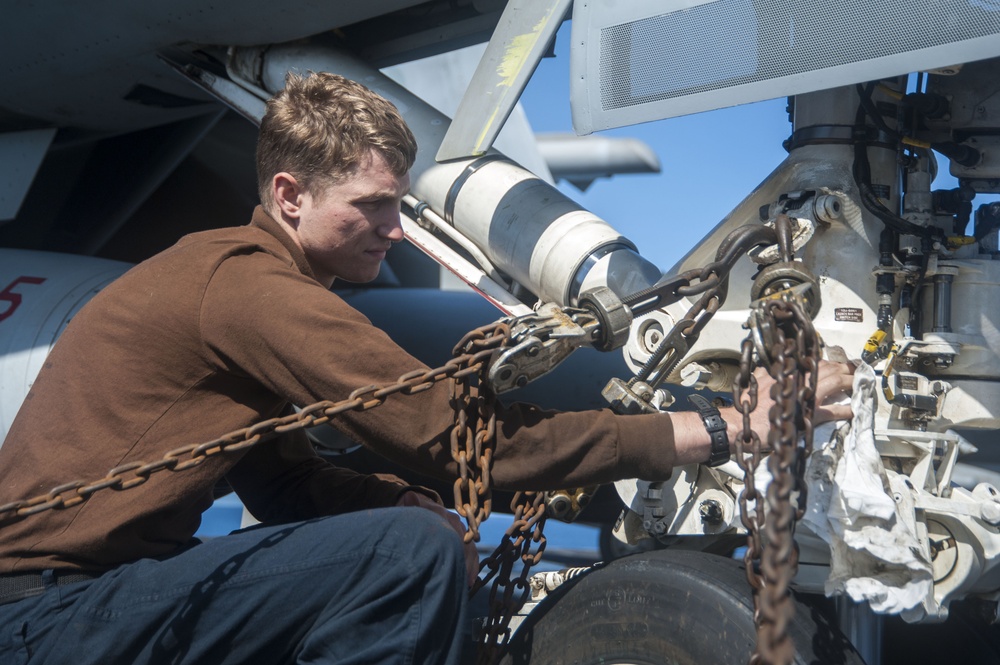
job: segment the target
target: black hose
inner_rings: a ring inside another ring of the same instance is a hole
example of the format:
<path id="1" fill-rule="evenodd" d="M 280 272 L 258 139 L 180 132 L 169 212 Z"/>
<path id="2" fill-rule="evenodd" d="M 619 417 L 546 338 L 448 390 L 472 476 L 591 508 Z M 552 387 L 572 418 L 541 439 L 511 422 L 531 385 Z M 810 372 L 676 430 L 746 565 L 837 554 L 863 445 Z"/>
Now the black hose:
<path id="1" fill-rule="evenodd" d="M 911 235 L 932 240 L 941 240 L 944 236 L 943 231 L 934 227 L 924 227 L 908 221 L 897 215 L 884 206 L 872 190 L 870 164 L 867 153 L 867 126 L 864 118 L 869 115 L 880 129 L 898 141 L 899 134 L 887 126 L 875 108 L 871 100 L 871 93 L 875 83 L 869 83 L 867 87 L 861 85 L 857 86 L 861 102 L 856 117 L 855 123 L 853 176 L 858 187 L 862 202 L 866 209 L 881 220 L 887 227 L 900 234 Z"/>

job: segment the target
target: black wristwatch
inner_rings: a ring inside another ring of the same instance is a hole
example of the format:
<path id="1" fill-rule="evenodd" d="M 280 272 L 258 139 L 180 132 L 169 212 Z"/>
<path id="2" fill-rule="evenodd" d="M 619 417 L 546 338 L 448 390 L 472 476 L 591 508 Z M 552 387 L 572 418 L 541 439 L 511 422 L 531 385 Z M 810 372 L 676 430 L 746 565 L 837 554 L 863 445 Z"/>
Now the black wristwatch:
<path id="1" fill-rule="evenodd" d="M 730 450 L 727 432 L 728 426 L 726 422 L 721 416 L 720 411 L 705 398 L 695 393 L 687 397 L 701 417 L 706 428 L 711 438 L 711 454 L 706 464 L 711 467 L 720 466 L 730 459 Z"/>

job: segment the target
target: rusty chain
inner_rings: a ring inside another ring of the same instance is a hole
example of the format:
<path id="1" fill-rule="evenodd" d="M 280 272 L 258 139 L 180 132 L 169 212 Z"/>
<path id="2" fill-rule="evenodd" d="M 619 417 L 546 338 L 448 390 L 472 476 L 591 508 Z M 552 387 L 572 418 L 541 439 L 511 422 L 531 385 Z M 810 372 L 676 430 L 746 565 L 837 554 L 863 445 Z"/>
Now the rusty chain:
<path id="1" fill-rule="evenodd" d="M 517 492 L 512 500 L 511 508 L 514 518 L 494 552 L 480 563 L 480 576 L 470 591 L 470 596 L 492 581 L 489 597 L 489 611 L 478 637 L 477 664 L 490 665 L 498 661 L 511 637 L 509 625 L 514 614 L 523 605 L 530 590 L 528 578 L 531 566 L 540 561 L 546 542 L 543 532 L 545 516 L 544 492 Z M 496 434 L 495 397 L 487 382 L 489 363 L 483 363 L 465 380 L 456 380 L 452 395 L 456 421 L 451 433 L 451 453 L 459 468 L 459 475 L 454 484 L 455 510 L 466 519 L 468 530 L 465 536 L 466 542 L 480 541 L 479 525 L 489 517 L 492 507 L 490 476 Z M 474 330 L 455 349 L 455 354 L 478 356 L 480 346 L 493 350 L 498 347 L 491 335 L 478 336 Z M 501 341 L 506 344 L 510 339 L 510 326 L 505 326 Z M 474 375 L 478 379 L 477 392 L 473 394 L 471 382 Z M 514 568 L 519 559 L 522 565 L 515 578 Z M 473 423 L 469 421 L 469 413 L 475 413 Z"/>
<path id="2" fill-rule="evenodd" d="M 762 356 L 775 383 L 772 396 L 775 406 L 769 417 L 771 427 L 767 446 L 772 452 L 768 463 L 773 478 L 765 496 L 755 483 L 755 473 L 764 455 L 764 445 L 752 426 L 751 415 L 758 405 L 758 384 L 753 374 L 754 330 L 742 344 L 741 371 L 733 385 L 734 406 L 743 419 L 742 433 L 735 443 L 737 460 L 744 472 L 744 488 L 739 497 L 741 519 L 747 531 L 747 548 L 744 559 L 746 573 L 754 598 L 754 618 L 758 635 L 757 646 L 750 659 L 751 664 L 785 665 L 794 659 L 794 647 L 787 630 L 795 610 L 788 587 L 798 568 L 793 534 L 794 525 L 804 512 L 806 489 L 803 477 L 806 457 L 811 447 L 819 342 L 811 321 L 790 291 L 778 291 L 759 304 L 756 331 Z M 782 260 L 791 261 L 790 227 L 787 218 L 776 220 L 775 228 L 748 224 L 733 231 L 721 243 L 713 263 L 666 278 L 653 287 L 624 299 L 637 316 L 688 297 L 701 296 L 667 334 L 628 386 L 642 382 L 655 389 L 671 373 L 695 343 L 702 329 L 722 306 L 727 294 L 728 276 L 737 259 L 755 246 L 777 243 L 783 249 Z M 792 510 L 791 493 L 798 490 L 798 506 Z M 800 435 L 804 436 L 805 448 L 797 448 Z"/>
<path id="3" fill-rule="evenodd" d="M 495 399 L 484 382 L 489 362 L 476 364 L 476 370 L 455 379 L 452 388 L 452 404 L 455 414 L 455 422 L 450 434 L 451 457 L 457 463 L 458 475 L 453 485 L 455 509 L 466 521 L 468 527 L 464 542 L 480 541 L 479 524 L 488 518 L 492 509 L 490 473 L 495 440 L 496 420 L 494 405 Z M 480 328 L 470 332 L 455 346 L 453 353 L 454 357 L 475 357 L 480 353 L 490 352 L 488 358 L 509 338 L 510 326 L 504 323 L 494 327 Z M 478 379 L 478 395 L 473 394 L 472 380 Z"/>
<path id="4" fill-rule="evenodd" d="M 752 375 L 753 341 L 749 338 L 743 342 L 740 374 L 734 383 L 734 403 L 743 420 L 743 431 L 736 443 L 738 461 L 744 472 L 744 489 L 740 496 L 741 519 L 748 533 L 747 548 L 744 558 L 746 574 L 754 596 L 757 647 L 750 659 L 751 664 L 786 665 L 794 660 L 795 646 L 787 630 L 796 610 L 788 588 L 798 569 L 798 554 L 794 540 L 794 525 L 803 514 L 806 502 L 805 463 L 812 446 L 814 412 L 820 343 L 811 321 L 797 302 L 775 299 L 762 302 L 757 330 L 761 333 L 762 359 L 775 381 L 771 394 L 774 404 L 769 414 L 770 429 L 767 446 L 772 450 L 767 463 L 771 478 L 765 501 L 755 481 L 755 473 L 762 457 L 762 443 L 752 427 L 750 417 L 758 401 L 756 378 Z M 796 507 L 792 505 L 792 492 L 798 492 Z"/>
<path id="5" fill-rule="evenodd" d="M 655 388 L 666 379 L 699 338 L 701 332 L 725 301 L 728 291 L 728 276 L 738 260 L 754 247 L 772 244 L 778 241 L 776 230 L 765 225 L 749 224 L 737 228 L 725 237 L 718 248 L 715 260 L 705 266 L 664 278 L 657 285 L 629 296 L 623 300 L 636 317 L 686 298 L 701 296 L 658 345 L 644 365 L 629 384 L 644 382 Z"/>
<path id="6" fill-rule="evenodd" d="M 748 534 L 747 549 L 744 556 L 745 572 L 755 598 L 763 583 L 754 566 L 754 561 L 759 560 L 763 547 L 761 540 L 761 530 L 764 520 L 764 514 L 758 508 L 764 505 L 763 495 L 756 485 L 755 474 L 762 457 L 762 444 L 759 436 L 752 427 L 751 415 L 758 405 L 758 383 L 753 373 L 753 341 L 749 337 L 742 342 L 740 372 L 735 381 L 733 391 L 734 407 L 742 417 L 742 432 L 735 442 L 736 460 L 744 472 L 744 488 L 739 497 L 739 501 L 742 523 Z M 753 505 L 752 511 L 750 507 L 751 501 Z M 755 623 L 757 619 L 755 610 Z"/>
<path id="7" fill-rule="evenodd" d="M 691 279 L 699 279 L 698 283 L 680 287 L 676 291 L 678 298 L 687 295 L 701 295 L 684 316 L 663 339 L 637 374 L 634 381 L 646 382 L 655 389 L 667 377 L 697 340 L 702 329 L 720 308 L 724 301 L 724 287 L 726 274 L 720 275 L 720 270 L 724 267 L 715 262 L 701 270 L 689 271 Z"/>
<path id="8" fill-rule="evenodd" d="M 509 625 L 514 613 L 526 602 L 530 589 L 530 568 L 541 560 L 546 544 L 543 528 L 547 517 L 544 492 L 518 492 L 510 505 L 515 518 L 495 551 L 481 562 L 480 573 L 487 573 L 478 580 L 472 590 L 472 594 L 493 580 L 489 596 L 489 614 L 480 632 L 478 643 L 477 665 L 491 665 L 499 660 L 512 635 Z M 520 559 L 521 567 L 515 578 L 514 568 Z"/>

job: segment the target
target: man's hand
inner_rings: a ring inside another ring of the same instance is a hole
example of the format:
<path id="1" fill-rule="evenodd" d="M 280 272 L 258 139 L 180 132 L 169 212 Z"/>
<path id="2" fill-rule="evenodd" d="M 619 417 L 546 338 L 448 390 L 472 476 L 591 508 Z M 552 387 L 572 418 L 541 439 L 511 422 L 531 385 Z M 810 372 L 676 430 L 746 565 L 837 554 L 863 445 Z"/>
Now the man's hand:
<path id="1" fill-rule="evenodd" d="M 430 510 L 444 517 L 463 541 L 467 529 L 459 516 L 436 502 L 429 497 L 418 492 L 408 491 L 401 495 L 396 505 L 404 507 L 418 507 Z M 467 583 L 471 587 L 477 579 L 479 570 L 479 557 L 475 542 L 464 543 L 466 561 Z"/>
<path id="2" fill-rule="evenodd" d="M 813 421 L 814 425 L 835 420 L 847 420 L 852 418 L 853 414 L 849 400 L 843 404 L 835 403 L 851 394 L 856 366 L 851 363 L 820 361 L 817 385 L 816 405 Z"/>
<path id="3" fill-rule="evenodd" d="M 851 393 L 855 366 L 851 363 L 820 360 L 818 368 L 815 407 L 812 425 L 817 425 L 828 421 L 849 419 L 853 416 L 850 403 L 841 404 L 835 403 Z M 765 444 L 770 427 L 769 412 L 775 401 L 771 395 L 771 390 L 776 382 L 768 373 L 766 368 L 760 366 L 754 373 L 758 385 L 757 392 L 758 400 L 757 407 L 751 415 L 751 425 Z M 722 414 L 729 425 L 729 436 L 732 448 L 738 436 L 742 436 L 742 415 L 732 409 L 725 409 Z"/>

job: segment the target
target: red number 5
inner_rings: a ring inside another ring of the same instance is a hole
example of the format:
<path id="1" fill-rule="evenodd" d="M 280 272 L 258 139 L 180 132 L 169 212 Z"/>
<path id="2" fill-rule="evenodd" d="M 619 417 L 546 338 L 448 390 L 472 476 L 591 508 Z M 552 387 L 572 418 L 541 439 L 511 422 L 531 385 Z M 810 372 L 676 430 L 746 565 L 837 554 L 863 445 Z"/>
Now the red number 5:
<path id="1" fill-rule="evenodd" d="M 12 315 L 21 303 L 23 299 L 21 295 L 13 291 L 14 287 L 21 283 L 36 284 L 40 284 L 44 282 L 45 278 L 22 276 L 17 278 L 4 289 L 0 293 L 0 303 L 7 303 L 6 308 L 0 312 L 0 322 Z"/>

